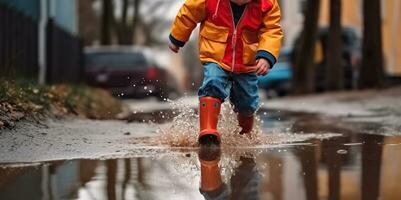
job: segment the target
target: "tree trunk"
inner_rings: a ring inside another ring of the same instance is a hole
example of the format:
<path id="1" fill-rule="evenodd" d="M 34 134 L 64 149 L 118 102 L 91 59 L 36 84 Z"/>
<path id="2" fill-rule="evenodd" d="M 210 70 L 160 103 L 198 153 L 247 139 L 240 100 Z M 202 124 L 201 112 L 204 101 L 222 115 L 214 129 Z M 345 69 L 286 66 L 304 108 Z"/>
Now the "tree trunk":
<path id="1" fill-rule="evenodd" d="M 344 68 L 342 60 L 342 43 L 341 34 L 342 30 L 341 23 L 341 0 L 330 0 L 330 23 L 328 39 L 328 53 L 327 58 L 328 64 L 326 74 L 327 79 L 326 84 L 327 90 L 340 90 L 344 88 Z"/>
<path id="2" fill-rule="evenodd" d="M 122 7 L 122 15 L 121 20 L 118 24 L 116 21 L 116 26 L 115 30 L 117 31 L 118 43 L 121 45 L 127 44 L 131 44 L 132 42 L 130 39 L 129 29 L 127 26 L 127 20 L 129 3 L 128 0 L 123 0 Z"/>
<path id="3" fill-rule="evenodd" d="M 359 88 L 363 89 L 370 88 L 380 88 L 384 86 L 383 54 L 382 45 L 382 37 L 381 14 L 381 0 L 364 0 L 363 3 L 364 27 L 363 35 L 362 60 L 361 72 L 360 73 Z"/>
<path id="4" fill-rule="evenodd" d="M 141 0 L 135 0 L 134 3 L 134 14 L 132 26 L 132 38 L 134 39 L 134 43 L 136 39 L 136 33 L 138 25 L 140 21 L 140 16 L 139 9 L 141 4 Z"/>
<path id="5" fill-rule="evenodd" d="M 113 14 L 112 1 L 110 0 L 103 0 L 102 13 L 101 35 L 101 44 L 104 45 L 110 45 L 111 43 L 111 27 Z"/>
<path id="6" fill-rule="evenodd" d="M 115 30 L 118 37 L 118 43 L 121 45 L 131 45 L 135 43 L 135 39 L 136 37 L 135 35 L 139 20 L 140 16 L 139 10 L 140 6 L 141 0 L 134 0 L 130 5 L 129 0 L 123 0 L 122 9 L 122 17 L 120 21 L 116 23 L 116 28 Z M 130 6 L 133 6 L 134 12 L 134 13 L 132 17 L 131 24 L 128 24 L 128 10 Z"/>
<path id="7" fill-rule="evenodd" d="M 320 5 L 320 0 L 307 0 L 306 3 L 305 14 L 305 19 L 303 27 L 303 31 L 300 40 L 301 40 L 298 49 L 295 53 L 295 58 L 293 83 L 293 94 L 305 94 L 314 92 L 315 88 L 315 70 L 314 63 L 315 45 L 317 37 L 318 29 L 318 24 Z"/>
<path id="8" fill-rule="evenodd" d="M 100 22 L 99 18 L 95 15 L 94 10 L 92 7 L 93 1 L 91 0 L 85 0 L 83 1 L 78 1 L 79 3 L 79 34 L 83 39 L 84 44 L 88 46 L 93 44 L 95 40 L 99 40 L 100 36 Z"/>

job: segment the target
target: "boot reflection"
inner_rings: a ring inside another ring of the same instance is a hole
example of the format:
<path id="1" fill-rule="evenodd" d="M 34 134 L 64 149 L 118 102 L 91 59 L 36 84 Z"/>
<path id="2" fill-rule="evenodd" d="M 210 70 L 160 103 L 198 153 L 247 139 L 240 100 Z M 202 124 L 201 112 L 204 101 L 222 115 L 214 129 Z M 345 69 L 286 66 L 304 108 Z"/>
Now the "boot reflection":
<path id="1" fill-rule="evenodd" d="M 221 150 L 219 147 L 211 147 L 213 148 L 201 147 L 198 154 L 199 155 L 200 167 L 201 174 L 200 193 L 204 196 L 206 200 L 223 199 L 227 199 L 227 195 L 228 191 L 226 184 L 223 183 L 222 178 L 220 171 L 219 165 Z"/>
<path id="2" fill-rule="evenodd" d="M 202 147 L 199 151 L 199 158 L 201 165 L 201 177 L 200 192 L 206 200 L 260 200 L 258 190 L 261 179 L 260 173 L 257 169 L 255 160 L 254 158 L 240 157 L 240 165 L 235 169 L 235 173 L 230 178 L 230 184 L 229 186 L 222 181 L 219 164 L 221 154 L 221 150 L 219 147 L 211 148 Z"/>

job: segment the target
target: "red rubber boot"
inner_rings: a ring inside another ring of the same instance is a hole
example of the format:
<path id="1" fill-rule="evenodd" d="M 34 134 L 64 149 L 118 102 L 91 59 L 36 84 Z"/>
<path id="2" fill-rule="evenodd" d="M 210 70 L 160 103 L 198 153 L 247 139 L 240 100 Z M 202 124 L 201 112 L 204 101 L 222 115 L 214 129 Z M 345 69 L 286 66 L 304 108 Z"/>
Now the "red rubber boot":
<path id="1" fill-rule="evenodd" d="M 200 99 L 199 108 L 200 128 L 200 132 L 198 140 L 200 144 L 204 145 L 205 144 L 213 143 L 218 145 L 219 143 L 220 145 L 220 135 L 217 130 L 217 125 L 219 117 L 221 105 L 221 100 L 211 97 L 201 97 Z"/>
<path id="2" fill-rule="evenodd" d="M 250 134 L 253 128 L 254 120 L 254 116 L 245 116 L 238 114 L 237 118 L 239 123 L 239 125 L 242 129 L 240 133 L 241 135 L 246 134 Z"/>

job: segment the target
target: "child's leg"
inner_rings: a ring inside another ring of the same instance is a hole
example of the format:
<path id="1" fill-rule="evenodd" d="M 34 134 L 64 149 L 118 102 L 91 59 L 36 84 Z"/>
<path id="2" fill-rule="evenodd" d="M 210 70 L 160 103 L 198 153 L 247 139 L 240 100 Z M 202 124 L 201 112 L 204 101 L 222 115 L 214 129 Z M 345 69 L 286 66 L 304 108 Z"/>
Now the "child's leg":
<path id="1" fill-rule="evenodd" d="M 234 110 L 238 113 L 238 118 L 239 124 L 242 129 L 241 134 L 249 133 L 253 130 L 254 114 L 259 106 L 259 102 L 258 83 L 257 75 L 254 73 L 248 73 L 246 74 L 237 74 L 233 75 L 233 84 L 231 89 L 230 100 L 234 106 Z"/>
<path id="2" fill-rule="evenodd" d="M 203 83 L 198 92 L 198 96 L 201 97 L 211 97 L 216 98 L 221 100 L 219 101 L 224 101 L 228 96 L 230 91 L 229 90 L 230 84 L 231 84 L 228 80 L 229 76 L 227 72 L 221 68 L 218 64 L 210 62 L 204 64 L 204 74 Z"/>
<path id="3" fill-rule="evenodd" d="M 217 139 L 216 143 L 220 143 L 220 136 L 217 131 L 217 127 L 218 117 L 220 112 L 221 102 L 228 96 L 229 92 L 229 86 L 228 75 L 220 66 L 215 63 L 206 63 L 204 66 L 204 78 L 203 83 L 198 93 L 200 102 L 199 104 L 200 130 L 199 141 L 201 144 L 210 142 L 209 140 Z"/>

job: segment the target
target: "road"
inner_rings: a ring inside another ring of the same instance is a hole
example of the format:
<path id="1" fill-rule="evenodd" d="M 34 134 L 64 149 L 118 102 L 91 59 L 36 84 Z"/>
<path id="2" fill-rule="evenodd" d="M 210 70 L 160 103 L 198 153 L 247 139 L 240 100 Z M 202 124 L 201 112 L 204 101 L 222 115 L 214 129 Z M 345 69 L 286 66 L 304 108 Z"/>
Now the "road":
<path id="1" fill-rule="evenodd" d="M 389 120 L 378 128 L 377 115 L 365 116 L 358 115 L 360 121 L 351 116 L 352 122 L 345 123 L 348 115 L 343 116 L 319 114 L 316 105 L 320 105 L 316 98 L 302 99 L 303 105 L 315 105 L 313 112 L 305 106 L 295 107 L 297 100 L 289 99 L 265 101 L 258 113 L 258 125 L 252 139 L 237 135 L 235 115 L 228 104 L 224 105 L 222 110 L 223 116 L 219 124 L 223 142 L 221 149 L 205 153 L 196 146 L 197 130 L 196 97 L 190 97 L 179 101 L 164 103 L 151 100 L 139 101 L 127 100 L 134 114 L 129 121 L 98 121 L 78 119 L 50 120 L 42 125 L 23 123 L 15 130 L 2 132 L 0 140 L 0 162 L 3 166 L 0 170 L 0 199 L 26 199 L 27 195 L 35 199 L 61 198 L 66 199 L 214 199 L 232 199 L 236 197 L 242 199 L 324 199 L 340 197 L 346 199 L 401 199 L 400 183 L 401 179 L 401 168 L 401 138 L 396 126 L 385 125 L 391 124 Z M 279 107 L 287 102 L 293 102 L 285 109 Z M 210 191 L 210 180 L 218 185 Z M 367 126 L 366 121 L 375 122 L 373 126 Z M 268 110 L 269 106 L 279 108 L 275 110 Z M 337 108 L 341 107 L 341 103 L 336 102 Z M 335 103 L 332 97 L 331 105 Z M 358 112 L 362 112 L 362 106 Z"/>

